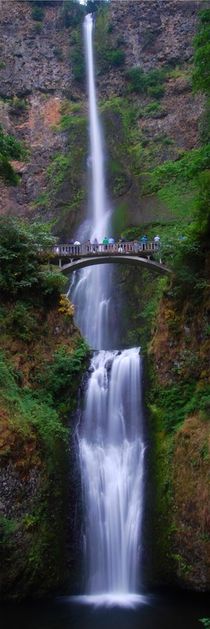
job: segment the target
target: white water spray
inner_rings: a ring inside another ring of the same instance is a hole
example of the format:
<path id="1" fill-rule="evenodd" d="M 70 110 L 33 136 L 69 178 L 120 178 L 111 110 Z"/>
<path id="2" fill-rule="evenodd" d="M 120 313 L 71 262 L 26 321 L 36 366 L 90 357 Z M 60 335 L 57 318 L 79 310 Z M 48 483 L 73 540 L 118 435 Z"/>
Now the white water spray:
<path id="1" fill-rule="evenodd" d="M 87 391 L 84 415 L 80 430 L 80 457 L 85 500 L 86 526 L 85 542 L 87 554 L 87 588 L 90 595 L 105 593 L 117 595 L 127 595 L 136 592 L 140 552 L 139 533 L 142 519 L 143 467 L 144 446 L 139 426 L 143 418 L 139 417 L 141 405 L 140 384 L 140 362 L 138 349 L 132 349 L 121 352 L 100 352 L 92 359 L 92 373 Z"/>

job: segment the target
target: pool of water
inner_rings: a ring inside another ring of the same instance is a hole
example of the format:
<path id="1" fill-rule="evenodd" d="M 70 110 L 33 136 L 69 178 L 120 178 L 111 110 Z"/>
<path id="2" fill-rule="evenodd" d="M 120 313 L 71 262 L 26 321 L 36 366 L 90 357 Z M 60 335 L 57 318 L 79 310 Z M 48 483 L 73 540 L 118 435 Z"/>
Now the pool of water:
<path id="1" fill-rule="evenodd" d="M 203 625 L 198 620 L 204 617 L 210 617 L 210 603 L 205 596 L 188 595 L 182 596 L 171 595 L 147 596 L 136 602 L 136 607 L 120 607 L 116 601 L 111 604 L 106 605 L 104 600 L 104 606 L 98 606 L 97 601 L 90 602 L 80 599 L 72 601 L 69 597 L 62 597 L 54 601 L 36 602 L 30 602 L 19 604 L 3 604 L 1 608 L 0 625 L 2 629 L 104 629 L 202 629 Z"/>

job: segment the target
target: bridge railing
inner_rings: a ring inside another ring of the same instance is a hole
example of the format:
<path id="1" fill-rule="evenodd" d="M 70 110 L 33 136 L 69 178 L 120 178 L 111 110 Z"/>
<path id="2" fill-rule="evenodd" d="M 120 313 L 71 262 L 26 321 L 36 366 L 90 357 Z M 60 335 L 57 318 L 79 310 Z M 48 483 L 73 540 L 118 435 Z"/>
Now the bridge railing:
<path id="1" fill-rule="evenodd" d="M 56 245 L 53 249 L 54 254 L 60 256 L 66 256 L 79 257 L 83 255 L 90 255 L 95 254 L 110 253 L 120 255 L 118 254 L 132 253 L 137 254 L 141 252 L 146 252 L 150 253 L 158 251 L 159 247 L 159 242 L 152 241 L 147 243 L 135 241 L 119 242 L 113 244 L 97 243 L 92 243 L 88 241 L 80 244 L 62 244 Z"/>

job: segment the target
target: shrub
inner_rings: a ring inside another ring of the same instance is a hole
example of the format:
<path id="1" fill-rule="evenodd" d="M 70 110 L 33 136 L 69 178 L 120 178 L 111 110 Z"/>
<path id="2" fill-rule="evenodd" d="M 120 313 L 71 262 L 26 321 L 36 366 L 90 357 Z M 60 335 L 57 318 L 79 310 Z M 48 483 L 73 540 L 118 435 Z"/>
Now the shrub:
<path id="1" fill-rule="evenodd" d="M 74 78 L 76 82 L 82 83 L 84 82 L 86 73 L 85 68 L 85 64 L 83 51 L 81 46 L 76 47 L 71 53 L 71 59 Z"/>
<path id="2" fill-rule="evenodd" d="M 74 351 L 70 353 L 66 351 L 65 347 L 59 349 L 54 355 L 54 360 L 46 369 L 40 384 L 44 386 L 45 395 L 49 395 L 53 402 L 54 407 L 64 416 L 75 406 L 76 397 L 78 388 L 78 378 L 86 367 L 86 361 L 89 354 L 89 350 L 85 341 L 80 340 Z"/>
<path id="3" fill-rule="evenodd" d="M 76 0 L 65 0 L 64 4 L 63 2 L 62 15 L 63 23 L 66 28 L 70 28 L 68 27 L 74 28 L 78 27 L 80 25 L 84 18 L 85 11 L 85 7 L 82 5 Z"/>
<path id="4" fill-rule="evenodd" d="M 10 106 L 10 113 L 16 115 L 18 115 L 24 113 L 27 109 L 27 102 L 23 97 L 22 99 L 16 96 L 14 96 L 12 102 Z"/>
<path id="5" fill-rule="evenodd" d="M 47 295 L 58 295 L 63 288 L 66 279 L 61 274 L 42 265 L 42 256 L 47 255 L 55 242 L 55 238 L 50 234 L 48 226 L 39 223 L 35 223 L 30 226 L 22 220 L 8 217 L 0 217 L 0 260 L 1 264 L 0 277 L 0 289 L 5 296 L 12 297 L 33 292 L 41 298 Z"/>
<path id="6" fill-rule="evenodd" d="M 114 67 L 119 67 L 125 64 L 125 54 L 123 50 L 114 50 L 114 49 L 107 52 L 107 60 L 110 65 Z"/>
<path id="7" fill-rule="evenodd" d="M 135 92 L 141 94 L 147 94 L 154 97 L 158 98 L 162 97 L 164 93 L 164 89 L 163 84 L 165 80 L 166 76 L 166 70 L 151 70 L 147 73 L 139 67 L 135 67 L 130 69 L 127 73 L 127 78 L 129 82 L 129 92 Z"/>
<path id="8" fill-rule="evenodd" d="M 41 33 L 42 29 L 42 22 L 36 22 L 34 26 L 34 31 L 37 35 Z"/>
<path id="9" fill-rule="evenodd" d="M 15 330 L 15 336 L 25 342 L 30 341 L 33 335 L 36 331 L 36 323 L 34 317 L 31 312 L 31 308 L 26 304 L 20 301 L 17 301 L 12 309 L 10 314 L 7 318 L 7 325 L 13 334 Z"/>
<path id="10" fill-rule="evenodd" d="M 195 91 L 203 91 L 210 95 L 210 9 L 207 9 L 200 12 L 200 19 L 197 36 L 196 36 L 194 41 L 195 51 L 194 59 L 195 69 L 193 75 L 193 84 Z"/>
<path id="11" fill-rule="evenodd" d="M 205 629 L 210 629 L 210 618 L 203 618 L 198 620 L 200 621 L 198 622 L 201 622 L 203 625 Z"/>
<path id="12" fill-rule="evenodd" d="M 4 133 L 2 126 L 0 124 L 0 176 L 10 183 L 16 185 L 18 181 L 18 178 L 8 160 L 15 159 L 25 159 L 26 155 L 26 151 L 22 144 L 13 136 L 9 134 Z"/>
<path id="13" fill-rule="evenodd" d="M 38 22 L 41 22 L 43 20 L 44 16 L 44 10 L 42 6 L 40 4 L 40 6 L 34 3 L 34 7 L 33 5 L 32 10 L 31 16 L 32 14 L 32 19 Z"/>
<path id="14" fill-rule="evenodd" d="M 208 144 L 203 147 L 198 149 L 193 149 L 184 154 L 181 159 L 174 161 L 168 161 L 154 170 L 151 176 L 151 186 L 154 191 L 158 190 L 165 184 L 172 181 L 183 180 L 189 180 L 196 176 L 201 172 L 209 167 L 210 159 L 210 144 Z"/>

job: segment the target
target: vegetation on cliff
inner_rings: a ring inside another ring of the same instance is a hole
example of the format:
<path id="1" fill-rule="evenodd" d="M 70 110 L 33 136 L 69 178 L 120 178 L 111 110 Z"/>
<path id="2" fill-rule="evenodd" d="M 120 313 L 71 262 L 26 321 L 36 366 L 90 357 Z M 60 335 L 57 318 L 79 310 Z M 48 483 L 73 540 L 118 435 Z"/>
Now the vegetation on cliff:
<path id="1" fill-rule="evenodd" d="M 62 293 L 66 281 L 61 274 L 49 266 L 48 255 L 54 240 L 46 226 L 35 223 L 30 226 L 23 221 L 0 217 L 0 253 L 1 265 L 0 282 L 2 298 L 0 313 L 1 347 L 0 358 L 0 400 L 1 428 L 0 451 L 4 493 L 1 497 L 3 508 L 0 524 L 2 534 L 1 557 L 5 567 L 2 588 L 2 596 L 23 596 L 30 593 L 40 594 L 56 587 L 65 580 L 64 551 L 65 535 L 60 524 L 65 510 L 66 484 L 65 477 L 68 473 L 69 416 L 76 404 L 78 388 L 82 374 L 86 367 L 88 349 L 73 323 L 73 309 L 68 299 Z"/>
<path id="2" fill-rule="evenodd" d="M 166 163 L 151 174 L 156 187 L 162 186 L 168 177 L 179 184 L 186 180 L 195 184 L 195 208 L 191 224 L 186 226 L 180 243 L 174 238 L 162 249 L 166 260 L 168 255 L 173 265 L 174 275 L 169 285 L 165 287 L 158 314 L 153 329 L 153 337 L 150 347 L 150 359 L 153 364 L 151 376 L 151 390 L 149 396 L 157 453 L 156 470 L 159 488 L 156 507 L 159 518 L 156 522 L 156 533 L 159 538 L 161 549 L 165 548 L 161 532 L 164 527 L 167 540 L 165 551 L 162 555 L 162 563 L 173 581 L 175 572 L 177 582 L 203 589 L 209 586 L 210 578 L 209 555 L 210 545 L 208 513 L 206 507 L 208 500 L 209 443 L 210 391 L 209 366 L 210 347 L 209 322 L 210 303 L 209 298 L 209 272 L 210 202 L 209 145 L 204 141 L 200 149 L 189 152 L 177 163 Z M 195 89 L 204 89 L 208 93 L 209 87 L 206 82 L 206 65 L 210 71 L 210 51 L 203 44 L 209 31 L 210 10 L 201 12 L 199 34 L 195 41 L 195 62 L 194 81 Z"/>
<path id="3" fill-rule="evenodd" d="M 13 136 L 9 134 L 4 133 L 2 126 L 0 124 L 0 176 L 9 183 L 15 185 L 18 183 L 19 179 L 14 170 L 10 162 L 12 160 L 16 160 L 25 159 L 26 155 L 26 151 L 22 144 Z"/>

